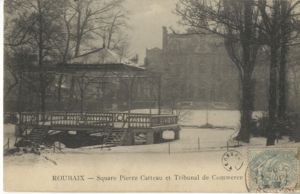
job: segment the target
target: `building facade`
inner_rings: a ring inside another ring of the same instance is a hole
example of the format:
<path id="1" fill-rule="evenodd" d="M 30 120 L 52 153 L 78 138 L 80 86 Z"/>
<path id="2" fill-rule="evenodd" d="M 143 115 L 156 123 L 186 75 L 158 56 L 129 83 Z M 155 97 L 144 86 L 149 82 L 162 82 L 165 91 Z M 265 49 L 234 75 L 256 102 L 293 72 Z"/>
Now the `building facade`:
<path id="1" fill-rule="evenodd" d="M 237 108 L 239 101 L 239 75 L 235 66 L 231 61 L 226 52 L 222 39 L 216 35 L 180 34 L 168 33 L 167 29 L 163 26 L 162 41 L 162 49 L 158 48 L 146 49 L 145 67 L 150 70 L 162 73 L 163 77 L 163 89 L 165 100 L 164 98 L 165 103 L 176 103 L 184 101 L 188 101 L 201 102 L 205 104 L 210 103 L 221 102 L 228 105 L 231 108 Z"/>

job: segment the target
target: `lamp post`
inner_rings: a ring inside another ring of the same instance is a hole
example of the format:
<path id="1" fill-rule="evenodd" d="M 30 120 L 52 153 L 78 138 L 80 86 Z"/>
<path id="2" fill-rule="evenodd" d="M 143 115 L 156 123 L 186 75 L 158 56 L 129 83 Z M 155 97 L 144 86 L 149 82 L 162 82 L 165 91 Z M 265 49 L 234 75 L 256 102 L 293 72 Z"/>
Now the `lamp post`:
<path id="1" fill-rule="evenodd" d="M 158 78 L 158 113 L 160 116 L 161 112 L 161 75 L 159 75 Z"/>

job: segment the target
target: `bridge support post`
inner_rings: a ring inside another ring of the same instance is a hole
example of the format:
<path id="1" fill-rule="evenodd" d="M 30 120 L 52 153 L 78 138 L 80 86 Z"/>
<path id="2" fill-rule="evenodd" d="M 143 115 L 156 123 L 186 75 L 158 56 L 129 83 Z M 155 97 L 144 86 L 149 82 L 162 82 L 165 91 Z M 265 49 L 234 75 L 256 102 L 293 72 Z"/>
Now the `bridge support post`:
<path id="1" fill-rule="evenodd" d="M 153 144 L 154 142 L 154 132 L 150 131 L 152 132 L 147 132 L 146 137 L 146 144 Z"/>
<path id="2" fill-rule="evenodd" d="M 23 129 L 24 130 L 20 125 L 15 125 L 15 136 L 17 137 L 21 137 L 23 133 Z"/>
<path id="3" fill-rule="evenodd" d="M 161 132 L 159 132 L 159 137 L 161 143 L 163 140 L 163 131 Z"/>
<path id="4" fill-rule="evenodd" d="M 133 130 L 129 130 L 127 131 L 125 136 L 123 145 L 134 145 L 135 144 L 134 137 L 134 131 Z"/>
<path id="5" fill-rule="evenodd" d="M 164 132 L 154 132 L 154 143 L 161 143 L 163 139 L 162 137 L 162 133 Z"/>
<path id="6" fill-rule="evenodd" d="M 181 139 L 180 138 L 180 132 L 181 131 L 178 130 L 174 131 L 175 135 L 175 138 L 174 136 L 175 140 Z"/>

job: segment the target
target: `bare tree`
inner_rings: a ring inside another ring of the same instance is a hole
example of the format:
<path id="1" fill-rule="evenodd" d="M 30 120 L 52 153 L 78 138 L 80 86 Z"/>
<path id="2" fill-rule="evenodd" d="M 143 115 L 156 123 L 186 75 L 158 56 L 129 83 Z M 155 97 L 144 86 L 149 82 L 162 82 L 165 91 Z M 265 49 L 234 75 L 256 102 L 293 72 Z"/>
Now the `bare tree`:
<path id="1" fill-rule="evenodd" d="M 38 0 L 32 1 L 12 1 L 7 5 L 17 8 L 17 14 L 9 16 L 13 17 L 12 33 L 8 35 L 7 43 L 6 45 L 10 47 L 14 47 L 14 50 L 21 47 L 29 49 L 33 53 L 35 53 L 36 59 L 32 64 L 26 64 L 33 68 L 33 67 L 38 69 L 38 78 L 34 81 L 39 83 L 38 95 L 40 103 L 40 111 L 45 113 L 46 107 L 46 91 L 52 79 L 51 76 L 47 75 L 45 71 L 45 66 L 56 64 L 59 59 L 58 55 L 59 49 L 63 40 L 62 32 L 60 20 L 61 14 L 61 5 L 62 1 L 57 0 L 51 1 Z"/>
<path id="2" fill-rule="evenodd" d="M 53 75 L 50 76 L 45 69 L 46 66 L 60 64 L 65 65 L 68 60 L 74 56 L 79 56 L 82 45 L 86 47 L 88 42 L 103 32 L 109 34 L 112 47 L 120 49 L 123 53 L 127 52 L 128 45 L 125 44 L 125 38 L 120 39 L 121 29 L 125 25 L 126 13 L 122 6 L 123 0 L 103 0 L 99 1 L 91 0 L 68 0 L 64 1 L 58 0 L 49 1 L 43 0 L 13 0 L 5 2 L 6 19 L 5 40 L 6 51 L 10 50 L 7 54 L 6 60 L 15 56 L 14 53 L 19 54 L 22 49 L 26 51 L 30 56 L 35 55 L 36 59 L 30 61 L 30 63 L 24 64 L 24 67 L 30 66 L 38 69 L 38 77 L 30 76 L 25 77 L 26 82 L 35 82 L 31 85 L 27 84 L 39 96 L 40 102 L 40 109 L 43 113 L 46 108 L 46 90 L 52 87 L 51 83 L 54 79 Z M 9 78 L 10 82 L 6 82 L 9 86 L 5 88 L 7 92 L 6 97 L 20 82 L 20 77 L 19 72 L 20 68 L 16 72 L 16 64 L 13 60 L 11 63 L 7 63 L 7 70 L 12 74 Z M 57 86 L 57 102 L 60 103 L 62 98 L 62 92 L 61 88 L 64 81 L 64 74 L 59 74 Z M 73 99 L 73 91 L 75 87 L 75 78 L 71 79 L 70 99 Z M 38 90 L 34 87 L 39 83 Z M 11 14 L 13 10 L 14 14 Z"/>
<path id="3" fill-rule="evenodd" d="M 261 30 L 263 34 L 263 44 L 269 45 L 270 51 L 270 74 L 269 97 L 269 125 L 267 131 L 267 145 L 274 145 L 276 136 L 274 135 L 279 132 L 276 126 L 277 119 L 283 120 L 285 119 L 287 102 L 287 66 L 286 68 L 288 53 L 288 47 L 292 40 L 297 37 L 298 33 L 294 34 L 296 28 L 294 25 L 298 23 L 297 18 L 299 14 L 296 10 L 299 4 L 300 6 L 300 1 L 274 0 L 273 1 L 259 0 L 258 3 L 258 7 L 260 11 L 262 22 Z"/>
<path id="4" fill-rule="evenodd" d="M 81 77 L 77 79 L 78 86 L 80 94 L 80 112 L 83 113 L 84 109 L 85 94 L 88 87 L 89 86 L 88 79 L 85 78 L 85 74 L 83 74 L 80 76 Z"/>
<path id="5" fill-rule="evenodd" d="M 259 25 L 258 12 L 254 5 L 255 0 L 240 0 L 242 1 L 228 0 L 202 1 L 185 0 L 180 0 L 180 2 L 177 6 L 176 13 L 182 17 L 182 23 L 193 29 L 194 32 L 201 34 L 211 33 L 216 34 L 224 38 L 226 49 L 229 56 L 239 71 L 240 80 L 242 89 L 241 102 L 241 126 L 238 139 L 249 143 L 249 135 L 250 125 L 252 117 L 254 96 L 253 80 L 252 76 L 256 61 L 257 53 L 261 45 L 257 41 L 259 34 L 256 26 Z"/>
<path id="6" fill-rule="evenodd" d="M 66 51 L 70 52 L 73 48 L 71 48 L 70 44 L 74 45 L 74 55 L 72 56 L 76 57 L 80 56 L 81 50 L 82 45 L 90 40 L 95 38 L 95 37 L 107 32 L 107 26 L 112 23 L 110 22 L 112 14 L 121 6 L 123 0 L 104 0 L 100 1 L 90 0 L 76 0 L 75 2 L 69 1 L 69 13 L 71 13 L 71 17 L 69 17 L 69 20 L 65 20 L 66 26 L 67 28 L 68 38 L 72 38 L 72 40 L 67 39 L 73 43 L 67 43 Z M 71 80 L 69 96 L 69 105 L 71 105 L 73 99 L 75 84 L 75 78 L 71 76 Z M 115 23 L 118 21 L 121 16 L 117 15 L 115 21 Z M 112 30 L 112 34 L 116 24 L 112 24 Z M 103 43 L 105 40 L 103 38 Z M 61 85 L 61 82 L 58 83 Z"/>
<path id="7" fill-rule="evenodd" d="M 130 55 L 130 45 L 128 35 L 123 33 L 124 32 L 120 32 L 118 34 L 117 32 L 115 39 L 114 37 L 113 44 L 110 48 L 118 54 L 120 58 L 119 57 L 120 62 L 124 61 L 122 60 L 129 57 Z M 136 62 L 138 62 L 137 60 Z"/>
<path id="8" fill-rule="evenodd" d="M 114 37 L 112 37 L 116 34 L 120 33 L 123 27 L 126 28 L 128 27 L 127 22 L 127 14 L 124 10 L 120 9 L 122 10 L 117 10 L 117 12 L 113 14 L 112 20 L 110 24 L 109 23 L 108 32 L 107 48 L 110 48 Z M 119 37 L 120 39 L 120 36 Z"/>
<path id="9" fill-rule="evenodd" d="M 74 56 L 76 57 L 80 55 L 80 51 L 81 45 L 84 39 L 89 36 L 92 36 L 93 33 L 98 33 L 106 27 L 109 20 L 112 12 L 124 1 L 122 0 L 114 0 L 108 1 L 104 0 L 100 2 L 92 0 L 76 0 L 72 7 L 76 14 L 75 35 L 74 33 L 75 41 L 75 47 Z"/>
<path id="10" fill-rule="evenodd" d="M 76 14 L 76 13 L 72 11 L 71 7 L 71 3 L 70 0 L 66 0 L 64 3 L 63 12 L 63 18 L 65 29 L 65 45 L 61 51 L 62 56 L 62 60 L 61 65 L 65 65 L 67 62 L 71 57 L 71 37 L 72 39 L 71 28 L 72 22 Z M 62 93 L 61 91 L 64 78 L 64 74 L 60 74 L 58 79 L 57 88 L 57 100 L 60 107 L 60 105 L 62 97 Z"/>

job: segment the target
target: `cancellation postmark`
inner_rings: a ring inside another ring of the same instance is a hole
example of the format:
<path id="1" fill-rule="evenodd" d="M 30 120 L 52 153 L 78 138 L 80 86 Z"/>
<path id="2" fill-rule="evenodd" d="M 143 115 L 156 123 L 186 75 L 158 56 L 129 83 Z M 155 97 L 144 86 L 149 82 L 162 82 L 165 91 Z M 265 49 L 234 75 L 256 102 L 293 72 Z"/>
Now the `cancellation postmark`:
<path id="1" fill-rule="evenodd" d="M 230 150 L 226 152 L 225 152 L 222 157 L 222 164 L 224 168 L 228 171 L 237 171 L 241 169 L 243 165 L 244 161 L 243 160 L 242 154 L 238 151 L 234 150 Z"/>
<path id="2" fill-rule="evenodd" d="M 263 148 L 261 149 L 257 149 L 249 150 L 248 155 L 249 162 L 247 170 L 246 181 L 247 187 L 250 192 L 277 192 L 294 191 L 299 183 L 299 165 L 298 148 L 271 148 L 269 149 Z"/>

